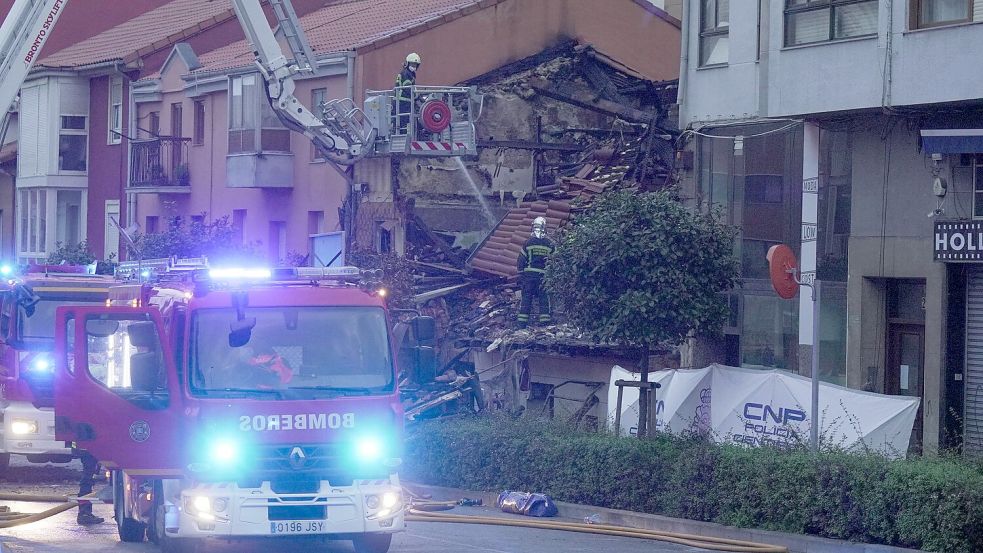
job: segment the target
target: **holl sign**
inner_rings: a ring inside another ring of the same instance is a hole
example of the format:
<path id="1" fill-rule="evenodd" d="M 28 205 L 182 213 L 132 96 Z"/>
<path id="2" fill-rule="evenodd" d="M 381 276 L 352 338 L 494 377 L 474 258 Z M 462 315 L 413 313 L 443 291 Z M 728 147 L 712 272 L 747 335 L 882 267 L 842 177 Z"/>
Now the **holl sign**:
<path id="1" fill-rule="evenodd" d="M 983 221 L 972 221 L 950 222 L 936 221 L 934 228 L 934 260 L 944 262 L 983 262 Z"/>

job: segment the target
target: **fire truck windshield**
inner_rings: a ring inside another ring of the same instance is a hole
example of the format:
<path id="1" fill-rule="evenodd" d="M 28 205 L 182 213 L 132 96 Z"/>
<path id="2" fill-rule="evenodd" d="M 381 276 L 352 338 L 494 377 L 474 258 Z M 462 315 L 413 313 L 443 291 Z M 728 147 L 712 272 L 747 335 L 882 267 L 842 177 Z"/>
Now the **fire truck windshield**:
<path id="1" fill-rule="evenodd" d="M 235 309 L 199 309 L 193 313 L 189 362 L 190 387 L 194 395 L 211 397 L 237 397 L 243 394 L 270 399 L 306 399 L 324 395 L 351 395 L 388 392 L 394 389 L 394 370 L 390 353 L 385 313 L 380 307 L 261 307 L 245 309 L 245 317 L 257 319 L 247 343 L 240 347 L 230 347 L 229 342 L 230 324 L 237 320 Z"/>
<path id="2" fill-rule="evenodd" d="M 55 327 L 55 311 L 57 307 L 69 305 L 81 306 L 88 305 L 105 305 L 105 294 L 62 294 L 56 295 L 44 294 L 36 305 L 33 313 L 29 317 L 23 308 L 18 309 L 17 338 L 26 343 L 42 343 L 47 344 L 53 342 Z"/>

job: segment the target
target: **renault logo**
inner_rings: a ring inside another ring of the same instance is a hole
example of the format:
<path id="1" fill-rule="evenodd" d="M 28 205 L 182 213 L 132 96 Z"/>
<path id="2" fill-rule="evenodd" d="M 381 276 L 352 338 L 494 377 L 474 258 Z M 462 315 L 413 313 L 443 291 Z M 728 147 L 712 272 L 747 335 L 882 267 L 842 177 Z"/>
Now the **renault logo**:
<path id="1" fill-rule="evenodd" d="M 289 456 L 289 460 L 290 466 L 294 469 L 302 469 L 306 464 L 306 456 L 302 448 L 296 445 L 290 452 Z"/>

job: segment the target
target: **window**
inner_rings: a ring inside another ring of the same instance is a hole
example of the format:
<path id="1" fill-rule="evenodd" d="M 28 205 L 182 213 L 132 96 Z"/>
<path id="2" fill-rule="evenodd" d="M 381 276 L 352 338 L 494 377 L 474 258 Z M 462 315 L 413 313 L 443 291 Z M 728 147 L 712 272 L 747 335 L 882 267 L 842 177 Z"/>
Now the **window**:
<path id="1" fill-rule="evenodd" d="M 243 209 L 237 209 L 232 211 L 232 226 L 238 238 L 238 243 L 244 243 L 244 232 L 247 210 Z"/>
<path id="2" fill-rule="evenodd" d="M 44 254 L 46 247 L 46 203 L 47 197 L 45 189 L 20 189 L 18 208 L 20 212 L 20 245 L 19 249 L 22 256 L 30 256 L 34 254 Z"/>
<path id="3" fill-rule="evenodd" d="M 318 88 L 312 90 L 312 97 L 311 108 L 314 113 L 319 116 L 321 110 L 320 106 L 327 101 L 327 93 L 326 88 Z M 311 157 L 312 161 L 321 161 L 325 159 L 312 143 L 311 150 Z"/>
<path id="4" fill-rule="evenodd" d="M 983 154 L 973 155 L 973 175 L 974 191 L 973 214 L 974 218 L 983 218 Z"/>
<path id="5" fill-rule="evenodd" d="M 54 230 L 56 234 L 56 243 L 71 246 L 78 244 L 82 239 L 82 226 L 84 219 L 81 212 L 82 196 L 82 190 L 57 190 L 56 195 L 56 224 Z"/>
<path id="6" fill-rule="evenodd" d="M 194 126 L 193 145 L 203 145 L 205 138 L 205 107 L 204 100 L 196 100 L 194 103 Z"/>
<path id="7" fill-rule="evenodd" d="M 785 17 L 785 45 L 790 46 L 857 37 L 876 35 L 877 31 L 878 7 L 878 0 L 786 0 Z"/>
<path id="8" fill-rule="evenodd" d="M 727 64 L 729 57 L 729 6 L 730 0 L 702 0 L 702 5 L 700 37 L 700 66 Z"/>
<path id="9" fill-rule="evenodd" d="M 148 124 L 150 137 L 158 137 L 160 133 L 160 113 L 156 111 L 149 113 L 149 120 Z"/>
<path id="10" fill-rule="evenodd" d="M 912 0 L 911 11 L 911 28 L 921 28 L 944 25 L 983 20 L 983 0 Z"/>
<path id="11" fill-rule="evenodd" d="M 79 115 L 62 115 L 59 138 L 59 170 L 66 171 L 84 172 L 87 168 L 87 117 Z"/>
<path id="12" fill-rule="evenodd" d="M 144 234 L 155 234 L 159 232 L 159 216 L 147 216 L 145 221 Z"/>
<path id="13" fill-rule="evenodd" d="M 179 102 L 171 104 L 170 118 L 171 130 L 170 135 L 173 137 L 183 137 L 183 104 Z"/>
<path id="14" fill-rule="evenodd" d="M 231 81 L 229 125 L 229 154 L 263 152 L 290 152 L 290 131 L 285 128 L 274 113 L 262 88 L 262 80 L 255 74 L 232 77 Z"/>
<path id="15" fill-rule="evenodd" d="M 269 258 L 270 262 L 275 264 L 287 260 L 286 222 L 282 221 L 270 221 L 269 226 Z"/>
<path id="16" fill-rule="evenodd" d="M 109 78 L 109 93 L 108 126 L 109 130 L 108 135 L 108 144 L 117 144 L 121 143 L 123 124 L 123 108 L 122 104 L 123 88 L 122 77 L 115 76 Z"/>
<path id="17" fill-rule="evenodd" d="M 308 211 L 308 234 L 311 235 L 320 234 L 324 232 L 324 211 Z"/>

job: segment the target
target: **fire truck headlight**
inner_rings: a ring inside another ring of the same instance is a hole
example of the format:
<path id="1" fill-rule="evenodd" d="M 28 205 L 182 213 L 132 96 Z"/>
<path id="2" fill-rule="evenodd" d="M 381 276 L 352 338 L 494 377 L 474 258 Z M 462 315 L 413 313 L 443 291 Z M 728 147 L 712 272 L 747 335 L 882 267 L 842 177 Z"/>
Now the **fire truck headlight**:
<path id="1" fill-rule="evenodd" d="M 366 498 L 366 505 L 369 509 L 374 510 L 378 508 L 380 503 L 378 495 L 368 495 Z"/>
<path id="2" fill-rule="evenodd" d="M 215 511 L 220 513 L 225 511 L 229 501 L 225 498 L 217 498 L 213 501 L 212 506 Z"/>
<path id="3" fill-rule="evenodd" d="M 383 494 L 382 500 L 382 504 L 386 509 L 391 509 L 397 505 L 399 501 L 399 495 L 393 492 L 387 492 Z"/>
<path id="4" fill-rule="evenodd" d="M 204 496 L 195 496 L 192 501 L 192 505 L 195 511 L 199 514 L 209 513 L 211 510 L 211 502 L 209 498 Z"/>
<path id="5" fill-rule="evenodd" d="M 11 433 L 20 435 L 33 434 L 38 434 L 38 426 L 37 421 L 26 419 L 14 419 L 11 424 Z"/>
<path id="6" fill-rule="evenodd" d="M 212 445 L 209 452 L 211 461 L 216 464 L 222 466 L 227 466 L 237 462 L 239 455 L 239 449 L 236 443 L 229 441 L 218 441 Z"/>
<path id="7" fill-rule="evenodd" d="M 375 462 L 381 460 L 383 455 L 383 444 L 379 438 L 372 436 L 364 437 L 358 440 L 355 445 L 355 453 L 359 460 L 365 462 Z"/>

